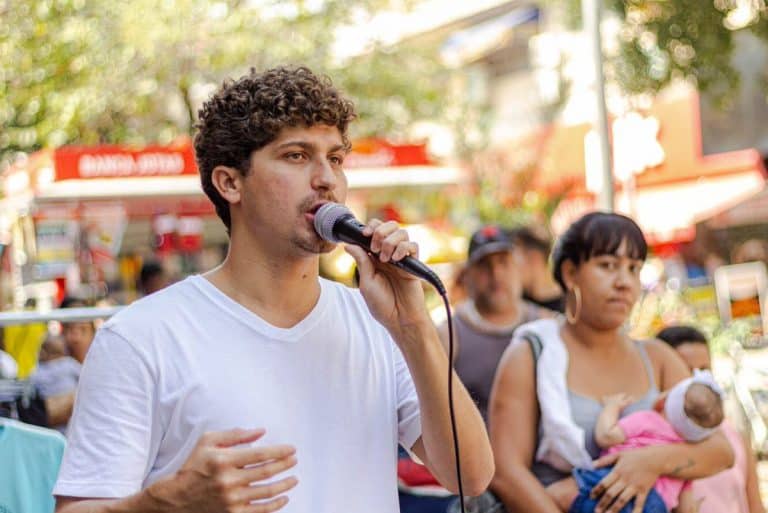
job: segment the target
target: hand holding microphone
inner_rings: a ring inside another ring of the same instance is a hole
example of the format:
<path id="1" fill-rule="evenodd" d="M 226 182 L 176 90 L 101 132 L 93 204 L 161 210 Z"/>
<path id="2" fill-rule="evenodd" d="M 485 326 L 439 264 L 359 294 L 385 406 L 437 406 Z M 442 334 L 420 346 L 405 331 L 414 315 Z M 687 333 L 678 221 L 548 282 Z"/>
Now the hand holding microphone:
<path id="1" fill-rule="evenodd" d="M 322 206 L 315 215 L 314 226 L 320 237 L 332 243 L 344 242 L 348 244 L 345 250 L 356 259 L 360 276 L 360 290 L 371 312 L 378 321 L 388 329 L 398 343 L 405 327 L 432 325 L 426 308 L 421 284 L 416 280 L 404 278 L 395 268 L 396 267 L 442 288 L 439 278 L 426 266 L 408 253 L 417 252 L 417 246 L 408 239 L 407 232 L 394 223 L 383 223 L 375 220 L 370 222 L 367 227 L 358 221 L 346 207 L 331 202 Z"/>
<path id="2" fill-rule="evenodd" d="M 364 233 L 365 225 L 358 221 L 349 209 L 342 205 L 335 203 L 327 203 L 320 208 L 315 215 L 314 222 L 315 231 L 325 240 L 334 243 L 343 242 L 358 246 L 373 254 L 379 254 L 371 249 L 372 236 Z M 412 256 L 406 255 L 401 260 L 389 260 L 388 262 L 426 281 L 435 287 L 440 294 L 445 294 L 445 288 L 438 276 L 427 266 Z"/>

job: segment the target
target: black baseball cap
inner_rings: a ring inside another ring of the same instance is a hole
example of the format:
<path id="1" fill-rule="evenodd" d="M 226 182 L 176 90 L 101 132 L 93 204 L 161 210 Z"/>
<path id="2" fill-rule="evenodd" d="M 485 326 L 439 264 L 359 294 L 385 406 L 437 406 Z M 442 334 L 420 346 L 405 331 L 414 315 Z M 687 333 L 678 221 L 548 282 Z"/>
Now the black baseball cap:
<path id="1" fill-rule="evenodd" d="M 470 239 L 468 254 L 468 263 L 473 264 L 488 255 L 501 252 L 509 251 L 514 248 L 514 243 L 506 231 L 496 225 L 486 225 L 475 232 Z"/>

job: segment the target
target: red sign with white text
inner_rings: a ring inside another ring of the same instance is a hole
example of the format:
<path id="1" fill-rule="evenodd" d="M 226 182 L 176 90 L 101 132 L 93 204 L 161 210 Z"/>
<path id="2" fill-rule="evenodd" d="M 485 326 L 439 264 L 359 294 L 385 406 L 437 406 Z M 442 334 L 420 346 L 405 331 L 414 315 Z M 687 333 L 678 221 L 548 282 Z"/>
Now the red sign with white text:
<path id="1" fill-rule="evenodd" d="M 54 151 L 55 180 L 109 178 L 158 177 L 163 177 L 198 174 L 193 151 L 191 145 L 169 146 L 151 146 L 135 149 L 114 145 L 92 147 L 72 146 L 61 147 Z"/>
<path id="2" fill-rule="evenodd" d="M 188 143 L 174 146 L 149 146 L 141 148 L 132 148 L 116 145 L 91 146 L 65 146 L 54 150 L 55 181 L 74 179 L 155 177 L 167 177 L 198 174 L 192 146 Z M 380 139 L 365 139 L 354 143 L 352 151 L 345 160 L 344 167 L 348 169 L 372 167 L 394 167 L 432 164 L 425 144 L 405 144 L 395 145 Z"/>
<path id="3" fill-rule="evenodd" d="M 352 146 L 352 150 L 344 161 L 344 167 L 348 169 L 361 168 L 431 165 L 432 162 L 428 155 L 426 144 L 392 144 L 382 139 L 371 138 L 355 141 Z"/>

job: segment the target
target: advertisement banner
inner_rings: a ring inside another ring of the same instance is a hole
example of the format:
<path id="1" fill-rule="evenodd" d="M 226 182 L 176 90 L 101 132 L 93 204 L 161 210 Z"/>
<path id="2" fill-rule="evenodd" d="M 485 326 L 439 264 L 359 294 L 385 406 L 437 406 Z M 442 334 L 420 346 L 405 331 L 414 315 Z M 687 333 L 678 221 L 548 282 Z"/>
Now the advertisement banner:
<path id="1" fill-rule="evenodd" d="M 91 147 L 69 146 L 57 148 L 54 152 L 55 181 L 75 179 L 130 178 L 190 175 L 198 175 L 192 147 L 188 144 L 174 146 L 149 146 L 137 149 L 114 145 L 107 145 Z"/>
<path id="2" fill-rule="evenodd" d="M 125 207 L 122 203 L 117 202 L 113 203 L 84 203 L 81 212 L 81 223 L 87 246 L 95 263 L 113 261 L 118 255 L 128 220 Z"/>
<path id="3" fill-rule="evenodd" d="M 77 249 L 79 242 L 79 225 L 76 219 L 70 218 L 45 218 L 36 220 L 35 228 L 36 252 L 35 256 L 34 273 L 36 279 L 45 280 L 65 276 L 68 268 L 76 262 L 77 256 Z"/>

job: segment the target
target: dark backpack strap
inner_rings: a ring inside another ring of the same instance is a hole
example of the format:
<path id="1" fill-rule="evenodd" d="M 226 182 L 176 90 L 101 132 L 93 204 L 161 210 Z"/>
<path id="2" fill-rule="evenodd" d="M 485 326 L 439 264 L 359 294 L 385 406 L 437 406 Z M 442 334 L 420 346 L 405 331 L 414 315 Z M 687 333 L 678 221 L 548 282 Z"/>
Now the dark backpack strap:
<path id="1" fill-rule="evenodd" d="M 534 333 L 529 332 L 525 332 L 522 337 L 529 345 L 533 354 L 535 368 L 543 349 L 543 344 L 539 336 Z"/>
<path id="2" fill-rule="evenodd" d="M 524 332 L 521 336 L 530 346 L 534 359 L 534 390 L 536 390 L 537 370 L 538 361 L 543 350 L 543 343 L 537 334 L 529 332 Z M 538 395 L 536 392 L 536 399 L 538 414 L 540 423 L 541 411 L 538 401 Z M 540 427 L 537 426 L 537 433 Z"/>

